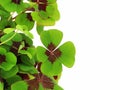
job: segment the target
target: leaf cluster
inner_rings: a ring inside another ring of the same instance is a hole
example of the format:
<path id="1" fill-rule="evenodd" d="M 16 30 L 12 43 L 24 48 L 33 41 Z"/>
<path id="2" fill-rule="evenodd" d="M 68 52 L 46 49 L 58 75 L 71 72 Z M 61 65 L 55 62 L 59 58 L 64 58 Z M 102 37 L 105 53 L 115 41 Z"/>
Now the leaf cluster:
<path id="1" fill-rule="evenodd" d="M 75 48 L 74 44 L 70 41 L 65 42 L 64 44 L 60 44 L 61 41 L 63 37 L 63 33 L 60 30 L 54 29 L 45 30 L 44 27 L 47 26 L 53 26 L 57 20 L 59 20 L 60 16 L 56 0 L 4 0 L 0 0 L 0 90 L 63 90 L 63 88 L 58 85 L 58 81 L 60 78 L 62 71 L 62 69 L 63 65 L 69 68 L 70 68 L 74 65 L 75 59 Z M 33 42 L 34 37 L 35 37 L 31 32 L 35 26 L 37 28 L 35 28 L 38 34 L 43 45 L 41 46 L 35 46 Z"/>

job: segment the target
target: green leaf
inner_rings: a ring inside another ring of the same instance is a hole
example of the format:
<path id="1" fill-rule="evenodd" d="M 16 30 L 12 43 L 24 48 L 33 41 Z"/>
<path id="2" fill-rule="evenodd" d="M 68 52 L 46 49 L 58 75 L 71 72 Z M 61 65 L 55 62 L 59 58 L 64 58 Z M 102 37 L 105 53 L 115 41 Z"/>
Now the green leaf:
<path id="1" fill-rule="evenodd" d="M 42 84 L 39 84 L 39 90 L 44 90 L 44 86 L 43 88 Z"/>
<path id="2" fill-rule="evenodd" d="M 9 52 L 5 54 L 6 58 L 6 62 L 11 64 L 14 65 L 16 64 L 17 60 L 16 56 L 12 53 L 10 52 Z"/>
<path id="3" fill-rule="evenodd" d="M 42 73 L 49 76 L 52 76 L 50 71 L 52 70 L 52 66 L 51 62 L 47 61 L 43 63 L 42 62 L 41 69 Z"/>
<path id="4" fill-rule="evenodd" d="M 1 68 L 6 71 L 10 70 L 11 69 L 16 65 L 17 59 L 15 55 L 13 53 L 9 52 L 7 53 L 5 53 L 5 58 L 6 56 L 5 62 L 3 62 L 0 64 L 0 68 Z"/>
<path id="5" fill-rule="evenodd" d="M 4 55 L 7 51 L 5 51 L 7 50 L 1 47 L 0 48 L 0 54 Z"/>
<path id="6" fill-rule="evenodd" d="M 47 0 L 49 4 L 50 3 L 55 3 L 57 1 L 55 0 Z"/>
<path id="7" fill-rule="evenodd" d="M 44 28 L 45 27 L 37 24 L 36 29 L 37 29 L 37 33 L 40 35 Z"/>
<path id="8" fill-rule="evenodd" d="M 62 71 L 62 64 L 57 60 L 53 63 L 52 70 L 54 76 L 60 74 Z"/>
<path id="9" fill-rule="evenodd" d="M 45 55 L 46 49 L 43 47 L 39 46 L 35 49 L 38 50 L 36 52 L 37 60 L 40 62 L 44 62 L 49 58 Z"/>
<path id="10" fill-rule="evenodd" d="M 27 51 L 30 53 L 31 53 L 32 56 L 35 56 L 36 52 L 36 48 L 34 47 L 28 47 Z"/>
<path id="11" fill-rule="evenodd" d="M 25 72 L 29 72 L 27 73 L 33 74 L 38 73 L 37 69 L 33 66 L 28 66 L 24 64 L 22 65 L 21 63 L 19 66 L 20 71 Z"/>
<path id="12" fill-rule="evenodd" d="M 31 39 L 24 34 L 21 33 L 22 37 L 25 42 L 26 43 L 30 46 L 34 45 L 33 44 L 33 43 L 32 39 Z"/>
<path id="13" fill-rule="evenodd" d="M 8 84 L 9 85 L 10 85 L 18 81 L 21 81 L 22 79 L 20 76 L 16 75 L 14 76 L 6 79 L 6 80 Z"/>
<path id="14" fill-rule="evenodd" d="M 0 5 L 2 5 L 5 9 L 6 10 L 10 12 L 15 12 L 15 11 L 19 13 L 24 10 L 25 10 L 26 6 L 23 2 L 22 0 L 20 3 L 21 4 L 16 4 L 12 2 L 10 1 L 12 0 L 4 0 L 4 2 L 1 0 L 0 1 Z"/>
<path id="15" fill-rule="evenodd" d="M 70 68 L 71 67 L 74 65 L 75 59 L 75 47 L 73 43 L 69 41 L 63 44 L 63 45 L 59 47 L 59 49 L 62 53 L 62 54 L 59 59 L 65 66 Z"/>
<path id="16" fill-rule="evenodd" d="M 24 50 L 20 50 L 19 53 L 22 54 L 27 55 L 31 60 L 32 58 L 31 52 L 30 54 L 28 51 Z"/>
<path id="17" fill-rule="evenodd" d="M 47 20 L 45 17 L 45 19 L 41 17 L 39 12 L 33 12 L 31 13 L 33 20 L 35 20 L 36 21 L 38 25 L 45 26 L 51 26 L 55 24 L 55 20 L 51 18 L 48 17 Z"/>
<path id="18" fill-rule="evenodd" d="M 24 81 L 21 81 L 17 82 L 13 84 L 12 83 L 11 90 L 28 90 L 28 86 L 26 82 Z"/>
<path id="19" fill-rule="evenodd" d="M 29 65 L 30 66 L 35 64 L 35 60 L 34 59 L 30 59 L 27 55 L 21 55 L 21 58 L 20 56 L 22 63 L 26 64 L 24 65 Z"/>
<path id="20" fill-rule="evenodd" d="M 41 33 L 40 37 L 42 42 L 45 46 L 47 48 L 50 43 L 55 44 L 53 45 L 58 46 L 62 39 L 63 35 L 64 34 L 60 31 L 55 29 L 51 29 L 51 30 L 41 32 Z"/>
<path id="21" fill-rule="evenodd" d="M 53 90 L 65 90 L 63 88 L 58 85 L 55 85 Z"/>
<path id="22" fill-rule="evenodd" d="M 27 31 L 28 29 L 29 28 L 25 25 L 17 25 L 16 28 L 17 29 L 23 32 L 23 31 Z"/>
<path id="23" fill-rule="evenodd" d="M 34 38 L 32 33 L 28 31 L 24 31 L 24 34 L 30 38 L 33 39 Z"/>
<path id="24" fill-rule="evenodd" d="M 9 17 L 10 15 L 10 13 L 5 10 L 1 5 L 0 8 L 0 16 Z"/>
<path id="25" fill-rule="evenodd" d="M 10 40 L 15 36 L 15 32 L 11 32 L 11 33 L 3 35 L 0 39 L 0 40 L 3 44 L 4 41 L 7 45 L 12 45 L 12 42 Z"/>
<path id="26" fill-rule="evenodd" d="M 4 83 L 2 82 L 0 82 L 0 90 L 4 90 Z"/>
<path id="27" fill-rule="evenodd" d="M 1 74 L 0 75 L 5 79 L 9 78 L 17 74 L 18 70 L 18 67 L 16 66 L 14 66 L 11 70 L 7 71 L 1 70 L 0 72 Z"/>
<path id="28" fill-rule="evenodd" d="M 56 61 L 52 64 L 52 63 L 47 60 L 46 62 L 42 63 L 41 68 L 42 73 L 49 76 L 54 76 L 60 74 L 62 71 L 62 66 L 60 62 Z"/>
<path id="29" fill-rule="evenodd" d="M 5 30 L 4 28 L 4 33 L 8 33 L 7 34 L 12 32 L 16 29 L 12 28 L 6 28 Z"/>
<path id="30" fill-rule="evenodd" d="M 22 41 L 22 37 L 19 33 L 15 33 L 17 34 L 12 38 L 12 41 L 21 42 Z"/>
<path id="31" fill-rule="evenodd" d="M 57 4 L 55 3 L 53 4 L 51 4 L 47 6 L 46 11 L 48 15 L 48 16 L 52 18 L 56 21 L 60 19 L 60 14 L 57 8 Z"/>
<path id="32" fill-rule="evenodd" d="M 0 68 L 1 68 L 5 71 L 9 71 L 11 69 L 13 69 L 11 68 L 15 65 L 5 62 L 2 62 L 2 64 L 0 64 Z"/>
<path id="33" fill-rule="evenodd" d="M 31 21 L 29 20 L 30 17 L 33 18 L 30 16 L 30 14 L 27 14 L 27 13 L 22 13 L 22 14 L 20 14 L 17 16 L 15 22 L 20 25 L 24 25 L 24 26 L 27 26 L 27 29 L 30 30 L 33 28 L 34 25 L 34 21 L 31 20 Z M 28 16 L 29 15 L 29 16 Z"/>

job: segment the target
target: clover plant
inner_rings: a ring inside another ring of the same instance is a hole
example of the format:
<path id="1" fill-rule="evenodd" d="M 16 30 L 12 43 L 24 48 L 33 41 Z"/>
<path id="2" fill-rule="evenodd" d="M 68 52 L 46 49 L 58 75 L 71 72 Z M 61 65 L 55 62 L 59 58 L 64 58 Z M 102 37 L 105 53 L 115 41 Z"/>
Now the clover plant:
<path id="1" fill-rule="evenodd" d="M 74 65 L 75 57 L 75 49 L 74 44 L 70 41 L 64 42 L 66 43 L 60 44 L 60 43 L 63 37 L 63 33 L 60 30 L 54 29 L 45 30 L 44 27 L 47 26 L 53 26 L 58 19 L 59 21 L 60 15 L 56 0 L 0 0 L 0 90 L 63 90 L 63 88 L 58 85 L 58 82 L 60 78 L 62 71 L 62 69 L 63 65 L 69 68 L 70 68 Z M 38 46 L 34 45 L 33 40 L 34 36 L 31 32 L 31 30 L 36 30 L 38 34 L 43 45 Z M 33 29 L 34 25 L 36 28 Z"/>

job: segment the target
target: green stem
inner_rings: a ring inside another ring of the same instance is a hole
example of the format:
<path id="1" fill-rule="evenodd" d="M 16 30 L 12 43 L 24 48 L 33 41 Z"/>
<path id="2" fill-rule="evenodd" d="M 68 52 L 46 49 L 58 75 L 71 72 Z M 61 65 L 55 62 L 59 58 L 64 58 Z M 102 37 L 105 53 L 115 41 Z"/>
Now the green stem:
<path id="1" fill-rule="evenodd" d="M 15 34 L 16 36 L 16 31 L 10 38 L 6 40 L 1 43 L 0 44 L 0 45 L 4 44 L 9 41 L 13 38 L 14 38 Z"/>

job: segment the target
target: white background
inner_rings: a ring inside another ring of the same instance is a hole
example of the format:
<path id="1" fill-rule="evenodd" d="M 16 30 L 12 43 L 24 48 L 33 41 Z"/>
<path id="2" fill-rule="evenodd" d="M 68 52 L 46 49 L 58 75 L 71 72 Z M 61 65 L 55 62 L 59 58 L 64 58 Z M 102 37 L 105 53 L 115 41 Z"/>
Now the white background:
<path id="1" fill-rule="evenodd" d="M 57 22 L 55 27 L 53 27 L 59 29 L 64 32 L 64 37 L 62 43 L 69 40 L 74 42 L 74 43 L 76 47 L 76 61 L 74 67 L 70 69 L 64 67 L 62 76 L 59 83 L 64 89 L 65 90 L 120 90 L 120 0 L 58 0 L 58 5 L 61 15 L 61 19 Z M 35 38 L 35 41 L 38 45 L 38 38 Z"/>

